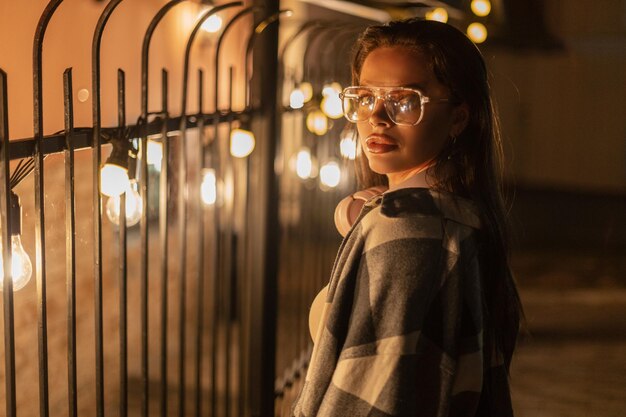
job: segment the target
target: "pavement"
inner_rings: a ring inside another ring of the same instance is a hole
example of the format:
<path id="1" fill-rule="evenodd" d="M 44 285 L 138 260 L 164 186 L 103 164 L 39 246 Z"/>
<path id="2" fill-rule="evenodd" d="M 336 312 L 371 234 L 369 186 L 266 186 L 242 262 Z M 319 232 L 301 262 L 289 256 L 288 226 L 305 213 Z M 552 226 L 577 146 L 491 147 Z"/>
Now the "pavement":
<path id="1" fill-rule="evenodd" d="M 527 321 L 527 334 L 520 340 L 511 368 L 511 387 L 514 410 L 516 417 L 626 417 L 626 275 L 624 257 L 597 253 L 593 254 L 575 251 L 568 253 L 518 253 L 513 262 Z"/>

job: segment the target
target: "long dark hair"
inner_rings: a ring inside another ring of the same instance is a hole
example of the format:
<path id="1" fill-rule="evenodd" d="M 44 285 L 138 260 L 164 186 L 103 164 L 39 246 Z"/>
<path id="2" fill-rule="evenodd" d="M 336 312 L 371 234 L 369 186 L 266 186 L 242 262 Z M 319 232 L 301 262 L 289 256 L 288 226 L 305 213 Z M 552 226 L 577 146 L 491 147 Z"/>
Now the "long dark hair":
<path id="1" fill-rule="evenodd" d="M 508 369 L 515 346 L 523 311 L 514 280 L 509 267 L 509 234 L 505 208 L 503 184 L 503 151 L 497 112 L 491 96 L 487 70 L 481 52 L 462 32 L 447 24 L 415 18 L 368 27 L 357 41 L 352 63 L 352 85 L 359 85 L 359 78 L 363 63 L 368 54 L 379 47 L 401 47 L 420 52 L 430 57 L 433 71 L 439 82 L 448 87 L 453 97 L 459 102 L 466 103 L 470 113 L 467 126 L 457 138 L 451 138 L 437 157 L 431 173 L 437 182 L 434 188 L 448 191 L 460 196 L 473 200 L 478 207 L 482 223 L 480 235 L 482 275 L 487 328 L 484 337 L 493 338 L 502 351 Z M 362 186 L 371 186 L 385 183 L 385 177 L 371 171 L 365 158 L 361 154 L 357 159 L 357 176 Z"/>

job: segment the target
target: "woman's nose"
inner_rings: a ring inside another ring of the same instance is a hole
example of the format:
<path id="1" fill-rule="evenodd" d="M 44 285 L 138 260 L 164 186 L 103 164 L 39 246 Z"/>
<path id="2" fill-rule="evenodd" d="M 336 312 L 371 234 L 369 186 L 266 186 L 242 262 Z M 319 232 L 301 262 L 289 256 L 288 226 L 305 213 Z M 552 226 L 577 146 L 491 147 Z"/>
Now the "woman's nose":
<path id="1" fill-rule="evenodd" d="M 386 110 L 384 104 L 384 100 L 380 98 L 377 98 L 372 113 L 369 118 L 370 125 L 375 126 L 381 125 L 390 126 L 392 123 Z"/>

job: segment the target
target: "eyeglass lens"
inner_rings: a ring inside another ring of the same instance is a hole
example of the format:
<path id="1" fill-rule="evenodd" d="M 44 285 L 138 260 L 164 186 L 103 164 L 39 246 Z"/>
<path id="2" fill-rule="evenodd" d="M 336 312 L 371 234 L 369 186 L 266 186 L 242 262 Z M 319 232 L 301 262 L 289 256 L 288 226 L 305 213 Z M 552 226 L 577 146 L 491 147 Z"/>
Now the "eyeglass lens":
<path id="1" fill-rule="evenodd" d="M 396 124 L 413 125 L 419 121 L 421 114 L 421 97 L 417 92 L 409 90 L 390 90 L 383 93 L 382 97 L 385 109 L 390 119 Z M 363 88 L 357 88 L 353 89 L 345 89 L 342 101 L 345 115 L 348 120 L 352 122 L 365 121 L 371 116 L 376 106 L 377 96 L 372 90 Z"/>

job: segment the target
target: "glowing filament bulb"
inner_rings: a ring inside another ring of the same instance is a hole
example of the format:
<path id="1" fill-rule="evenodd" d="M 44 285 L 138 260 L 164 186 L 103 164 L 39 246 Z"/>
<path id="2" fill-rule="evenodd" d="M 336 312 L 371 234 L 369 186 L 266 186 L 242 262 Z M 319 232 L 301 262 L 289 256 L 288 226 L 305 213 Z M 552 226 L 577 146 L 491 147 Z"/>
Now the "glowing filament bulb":
<path id="1" fill-rule="evenodd" d="M 213 33 L 217 32 L 221 29 L 222 25 L 222 19 L 219 15 L 215 14 L 212 14 L 208 19 L 204 21 L 201 27 L 204 31 L 211 33 Z"/>
<path id="2" fill-rule="evenodd" d="M 102 194 L 111 197 L 118 196 L 127 191 L 130 185 L 127 169 L 115 164 L 106 163 L 101 169 L 101 188 Z"/>
<path id="3" fill-rule="evenodd" d="M 295 166 L 298 177 L 302 179 L 307 179 L 312 176 L 313 168 L 313 163 L 310 151 L 306 147 L 298 152 L 296 158 L 296 162 Z"/>
<path id="4" fill-rule="evenodd" d="M 147 163 L 156 167 L 154 168 L 160 169 L 163 156 L 163 143 L 151 140 L 148 140 L 147 145 Z"/>
<path id="5" fill-rule="evenodd" d="M 138 223 L 143 212 L 143 202 L 141 197 L 136 188 L 136 181 L 132 181 L 132 183 L 128 190 L 126 190 L 125 199 L 125 204 L 126 226 L 129 227 Z M 110 197 L 107 203 L 106 208 L 107 216 L 111 222 L 118 226 L 120 225 L 120 217 L 121 197 L 121 196 Z"/>
<path id="6" fill-rule="evenodd" d="M 201 196 L 202 200 L 205 205 L 212 205 L 216 203 L 217 197 L 217 182 L 215 173 L 215 169 L 203 169 L 203 179 L 201 185 Z"/>
<path id="7" fill-rule="evenodd" d="M 323 185 L 332 188 L 336 187 L 339 183 L 341 178 L 341 170 L 339 166 L 336 162 L 332 161 L 327 163 L 320 168 L 320 180 Z"/>
<path id="8" fill-rule="evenodd" d="M 340 140 L 340 154 L 345 158 L 352 160 L 356 158 L 357 145 L 356 140 L 350 137 L 345 137 Z"/>
<path id="9" fill-rule="evenodd" d="M 13 235 L 11 238 L 11 272 L 13 288 L 13 292 L 19 290 L 25 286 L 30 280 L 32 273 L 32 264 L 28 255 L 25 251 L 22 245 L 20 235 Z M 4 279 L 4 263 L 2 253 L 2 245 L 0 241 L 0 291 L 3 287 L 2 282 Z"/>
<path id="10" fill-rule="evenodd" d="M 315 110 L 308 114 L 306 121 L 307 129 L 311 132 L 319 136 L 324 135 L 328 130 L 328 119 L 324 113 L 319 110 Z"/>
<path id="11" fill-rule="evenodd" d="M 304 103 L 308 102 L 312 99 L 313 95 L 313 90 L 312 85 L 308 82 L 302 82 L 299 87 L 299 90 L 303 93 L 304 97 Z"/>
<path id="12" fill-rule="evenodd" d="M 489 0 L 472 0 L 471 5 L 471 9 L 473 13 L 477 16 L 482 17 L 488 16 L 491 10 L 491 4 Z"/>
<path id="13" fill-rule="evenodd" d="M 446 9 L 444 8 L 439 7 L 430 11 L 425 14 L 425 18 L 428 20 L 437 21 L 444 23 L 447 23 L 448 19 L 448 13 Z"/>
<path id="14" fill-rule="evenodd" d="M 290 100 L 290 107 L 294 109 L 299 109 L 303 107 L 304 105 L 305 100 L 305 96 L 302 90 L 298 89 L 295 89 L 291 92 L 289 102 Z"/>
<path id="15" fill-rule="evenodd" d="M 242 129 L 232 129 L 230 137 L 230 151 L 232 156 L 240 158 L 243 158 L 251 154 L 255 147 L 255 139 L 254 134 L 250 131 Z"/>
<path id="16" fill-rule="evenodd" d="M 340 84 L 336 82 L 332 82 L 332 83 L 323 85 L 322 94 L 325 97 L 333 94 L 337 95 L 342 92 L 342 88 Z"/>
<path id="17" fill-rule="evenodd" d="M 467 35 L 473 42 L 477 44 L 481 43 L 485 41 L 487 37 L 487 31 L 486 27 L 482 24 L 477 22 L 474 22 L 469 25 L 467 29 Z"/>
<path id="18" fill-rule="evenodd" d="M 325 96 L 322 100 L 320 106 L 325 115 L 333 119 L 338 119 L 342 117 L 343 113 L 342 102 L 339 96 L 339 93 L 337 93 L 333 92 Z"/>

